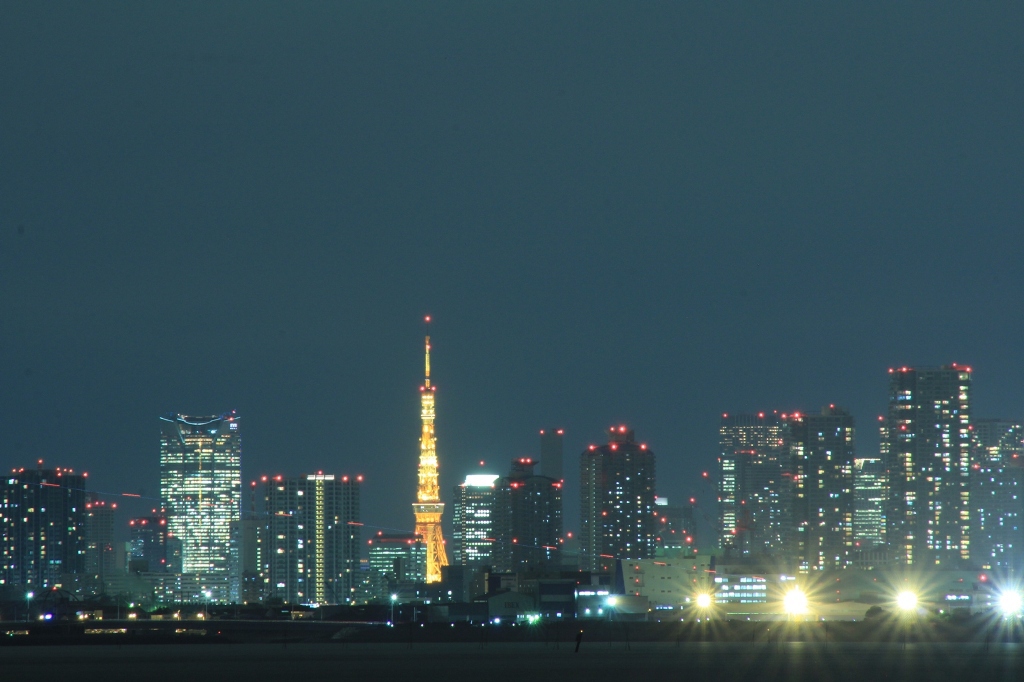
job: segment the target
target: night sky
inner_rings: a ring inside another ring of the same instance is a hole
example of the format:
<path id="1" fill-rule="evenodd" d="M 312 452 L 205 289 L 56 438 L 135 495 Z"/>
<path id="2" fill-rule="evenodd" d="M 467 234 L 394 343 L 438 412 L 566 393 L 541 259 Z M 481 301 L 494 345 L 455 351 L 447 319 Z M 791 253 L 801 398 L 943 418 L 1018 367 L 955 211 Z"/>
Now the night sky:
<path id="1" fill-rule="evenodd" d="M 700 472 L 713 467 L 720 413 L 843 405 L 858 419 L 858 455 L 877 453 L 876 416 L 885 410 L 889 366 L 966 363 L 975 368 L 975 415 L 1024 419 L 1022 211 L 1024 207 L 1024 6 L 1019 3 L 772 3 L 430 2 L 45 3 L 4 1 L 0 26 L 0 466 L 62 465 L 87 470 L 96 490 L 158 495 L 158 415 L 240 411 L 244 477 L 317 471 L 365 475 L 363 516 L 369 527 L 412 529 L 425 314 L 432 315 L 442 497 L 483 459 L 489 472 L 504 473 L 511 457 L 535 454 L 543 426 L 566 428 L 567 521 L 578 520 L 577 455 L 611 424 L 628 423 L 658 456 L 658 493 L 673 499 L 701 492 Z"/>

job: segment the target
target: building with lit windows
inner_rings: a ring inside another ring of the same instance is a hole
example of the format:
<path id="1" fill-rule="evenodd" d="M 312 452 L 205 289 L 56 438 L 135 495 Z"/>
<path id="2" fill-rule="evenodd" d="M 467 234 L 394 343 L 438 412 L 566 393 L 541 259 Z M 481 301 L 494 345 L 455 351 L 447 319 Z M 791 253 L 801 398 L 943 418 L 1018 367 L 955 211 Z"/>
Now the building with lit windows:
<path id="1" fill-rule="evenodd" d="M 723 414 L 720 422 L 718 469 L 719 546 L 726 551 L 742 555 L 777 552 L 783 545 L 785 530 L 788 526 L 788 481 L 784 477 L 787 452 L 783 431 L 783 423 L 776 412 L 761 412 L 754 414 Z"/>
<path id="2" fill-rule="evenodd" d="M 886 537 L 891 555 L 898 565 L 951 568 L 960 567 L 971 558 L 970 530 L 971 372 L 969 367 L 954 364 L 937 368 L 899 368 L 890 370 L 889 408 L 883 425 L 883 444 L 889 481 L 889 491 L 886 512 Z"/>
<path id="3" fill-rule="evenodd" d="M 35 590 L 61 583 L 62 574 L 83 573 L 85 552 L 85 474 L 75 474 L 70 468 L 41 469 L 41 460 L 39 469 L 17 469 L 0 479 L 0 586 L 18 585 Z"/>
<path id="4" fill-rule="evenodd" d="M 132 572 L 180 573 L 180 545 L 176 545 L 169 531 L 166 515 L 154 514 L 150 516 L 129 519 L 130 544 L 129 569 Z"/>
<path id="5" fill-rule="evenodd" d="M 371 591 L 374 598 L 387 602 L 391 593 L 400 584 L 417 584 L 425 582 L 426 574 L 427 549 L 422 537 L 414 533 L 399 533 L 387 534 L 379 532 L 368 541 L 369 567 L 373 584 Z"/>
<path id="6" fill-rule="evenodd" d="M 854 541 L 859 550 L 864 551 L 883 545 L 885 541 L 886 472 L 883 460 L 877 456 L 872 458 L 855 458 L 854 463 Z"/>
<path id="7" fill-rule="evenodd" d="M 454 488 L 453 537 L 454 547 L 453 552 L 454 564 L 462 566 L 479 566 L 490 565 L 494 540 L 493 521 L 495 490 L 495 483 L 499 477 L 490 474 L 467 475 L 465 481 Z"/>
<path id="8" fill-rule="evenodd" d="M 261 546 L 264 563 L 265 597 L 278 598 L 289 604 L 351 604 L 359 576 L 359 551 L 361 544 L 359 513 L 361 476 L 352 477 L 318 473 L 294 478 L 275 476 L 264 482 L 266 531 Z"/>
<path id="9" fill-rule="evenodd" d="M 196 417 L 176 414 L 160 417 L 160 490 L 162 505 L 166 510 L 169 532 L 182 543 L 182 573 L 211 577 L 210 584 L 219 585 L 223 583 L 212 579 L 222 577 L 228 582 L 233 568 L 230 548 L 232 524 L 240 519 L 241 491 L 241 448 L 239 418 L 235 411 L 218 416 Z M 231 594 L 219 591 L 213 596 L 213 601 L 229 601 Z"/>
<path id="10" fill-rule="evenodd" d="M 655 501 L 656 525 L 655 547 L 659 554 L 669 554 L 691 548 L 697 547 L 696 528 L 693 505 L 678 505 L 670 504 L 667 497 L 656 497 Z"/>
<path id="11" fill-rule="evenodd" d="M 791 529 L 787 549 L 800 572 L 844 568 L 849 565 L 854 547 L 854 468 L 855 450 L 853 417 L 845 410 L 831 406 L 821 409 L 820 414 L 792 413 L 785 418 L 790 463 L 788 468 L 792 475 Z"/>
<path id="12" fill-rule="evenodd" d="M 580 455 L 581 496 L 580 569 L 605 572 L 613 570 L 615 559 L 644 559 L 653 557 L 656 532 L 655 503 L 655 455 L 645 444 L 636 442 L 633 430 L 623 426 L 609 428 L 609 443 L 600 446 L 592 445 Z"/>
<path id="13" fill-rule="evenodd" d="M 495 490 L 493 567 L 496 572 L 508 573 L 539 569 L 560 562 L 560 547 L 562 531 L 562 480 L 534 473 L 536 461 L 530 458 L 517 458 L 512 461 L 510 473 L 498 479 Z"/>
<path id="14" fill-rule="evenodd" d="M 972 517 L 971 550 L 972 560 L 984 569 L 1006 568 L 1019 570 L 1024 564 L 1024 536 L 1024 448 L 1024 430 L 1019 422 L 979 418 L 972 423 L 971 510 Z"/>

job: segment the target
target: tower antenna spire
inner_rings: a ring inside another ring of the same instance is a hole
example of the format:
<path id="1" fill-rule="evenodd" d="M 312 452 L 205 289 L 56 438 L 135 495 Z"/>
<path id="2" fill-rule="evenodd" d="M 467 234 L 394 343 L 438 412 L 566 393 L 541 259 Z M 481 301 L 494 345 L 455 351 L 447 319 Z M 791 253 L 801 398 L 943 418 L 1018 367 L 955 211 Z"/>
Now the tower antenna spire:
<path id="1" fill-rule="evenodd" d="M 425 318 L 425 324 L 427 333 L 425 339 L 425 387 L 430 388 L 430 346 L 429 325 L 431 318 L 428 314 Z"/>

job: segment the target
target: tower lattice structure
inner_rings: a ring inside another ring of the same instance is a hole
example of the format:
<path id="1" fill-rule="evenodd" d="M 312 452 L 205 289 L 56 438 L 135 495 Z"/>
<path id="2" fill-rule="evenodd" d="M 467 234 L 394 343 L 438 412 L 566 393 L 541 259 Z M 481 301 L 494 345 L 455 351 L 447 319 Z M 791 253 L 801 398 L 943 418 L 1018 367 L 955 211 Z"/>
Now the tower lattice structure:
<path id="1" fill-rule="evenodd" d="M 435 413 L 435 404 L 434 395 L 436 388 L 430 384 L 430 338 L 427 334 L 425 345 L 425 381 L 421 389 L 421 412 L 422 428 L 418 474 L 417 502 L 413 504 L 415 519 L 415 533 L 421 536 L 426 547 L 426 583 L 434 583 L 442 581 L 441 568 L 448 565 L 447 557 L 441 525 L 444 504 L 440 501 L 438 475 L 438 461 L 434 429 Z"/>

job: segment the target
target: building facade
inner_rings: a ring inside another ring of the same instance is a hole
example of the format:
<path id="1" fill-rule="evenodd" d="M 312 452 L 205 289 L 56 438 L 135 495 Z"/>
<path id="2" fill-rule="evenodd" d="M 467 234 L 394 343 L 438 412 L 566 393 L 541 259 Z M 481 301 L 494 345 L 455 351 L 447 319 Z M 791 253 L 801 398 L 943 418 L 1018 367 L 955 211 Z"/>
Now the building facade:
<path id="1" fill-rule="evenodd" d="M 510 473 L 498 479 L 495 490 L 493 567 L 495 571 L 506 573 L 534 570 L 560 563 L 560 544 L 562 540 L 562 480 L 534 473 L 536 462 L 529 458 L 513 459 Z"/>
<path id="2" fill-rule="evenodd" d="M 541 475 L 560 481 L 564 481 L 563 460 L 563 448 L 564 430 L 559 428 L 547 428 L 540 431 L 540 457 Z"/>
<path id="3" fill-rule="evenodd" d="M 230 582 L 233 565 L 231 558 L 231 525 L 240 518 L 241 492 L 241 449 L 240 420 L 235 411 L 217 416 L 195 417 L 171 413 L 160 418 L 160 486 L 162 507 L 166 510 L 169 532 L 182 543 L 182 573 L 204 576 L 221 577 Z M 217 591 L 214 601 L 230 601 L 230 593 Z M 211 578 L 211 584 L 223 584 Z"/>
<path id="4" fill-rule="evenodd" d="M 41 589 L 61 583 L 62 575 L 83 573 L 85 566 L 85 474 L 75 474 L 70 468 L 41 469 L 36 469 L 18 469 L 0 479 L 0 585 L 18 585 L 34 589 Z"/>
<path id="5" fill-rule="evenodd" d="M 422 537 L 414 533 L 397 533 L 387 534 L 379 532 L 368 541 L 369 567 L 372 582 L 371 593 L 373 597 L 379 600 L 387 601 L 390 592 L 400 584 L 419 584 L 425 582 L 426 574 L 427 551 Z"/>
<path id="6" fill-rule="evenodd" d="M 792 478 L 791 531 L 787 546 L 799 572 L 846 568 L 850 563 L 854 549 L 854 471 L 855 449 L 853 417 L 845 410 L 830 406 L 821 410 L 820 414 L 794 413 L 786 416 L 790 463 L 788 468 Z"/>
<path id="7" fill-rule="evenodd" d="M 175 543 L 170 533 L 166 516 L 154 513 L 153 515 L 129 519 L 130 545 L 129 568 L 130 572 L 181 573 L 180 558 L 180 545 Z"/>
<path id="8" fill-rule="evenodd" d="M 870 550 L 885 544 L 886 471 L 883 461 L 879 456 L 869 458 L 855 458 L 854 463 L 854 543 L 860 551 Z"/>
<path id="9" fill-rule="evenodd" d="M 268 479 L 265 486 L 265 507 L 266 529 L 261 547 L 264 564 L 264 581 L 267 597 L 275 597 L 291 604 L 344 604 L 352 602 L 358 579 L 361 539 L 359 515 L 361 476 L 352 477 L 318 473 L 294 478 L 279 476 Z"/>
<path id="10" fill-rule="evenodd" d="M 633 430 L 623 426 L 609 428 L 609 442 L 601 446 L 592 445 L 580 455 L 581 488 L 580 570 L 608 572 L 613 569 L 615 559 L 644 559 L 653 557 L 655 532 L 655 455 L 645 444 L 636 442 Z"/>
<path id="11" fill-rule="evenodd" d="M 84 573 L 96 580 L 101 592 L 105 581 L 118 572 L 118 558 L 115 548 L 115 513 L 117 505 L 92 495 L 86 495 Z"/>
<path id="12" fill-rule="evenodd" d="M 971 535 L 972 559 L 980 568 L 1018 570 L 1024 566 L 1024 537 L 1024 481 L 1024 430 L 1019 422 L 993 419 L 977 419 L 972 425 L 971 501 L 972 527 Z"/>
<path id="13" fill-rule="evenodd" d="M 494 520 L 495 484 L 499 477 L 491 474 L 467 475 L 464 482 L 455 487 L 453 520 L 454 564 L 462 566 L 481 566 L 490 565 L 492 557 L 492 548 L 494 544 Z"/>
<path id="14" fill-rule="evenodd" d="M 728 552 L 741 555 L 773 553 L 783 546 L 785 531 L 790 524 L 787 494 L 789 482 L 784 477 L 788 457 L 783 422 L 776 412 L 761 412 L 754 414 L 723 414 L 720 424 L 718 470 L 719 546 Z"/>
<path id="15" fill-rule="evenodd" d="M 889 489 L 886 511 L 886 538 L 892 558 L 898 565 L 927 567 L 958 568 L 971 559 L 970 531 L 971 371 L 969 367 L 952 364 L 944 367 L 915 369 L 907 367 L 890 370 L 889 408 L 883 426 L 883 446 Z"/>

